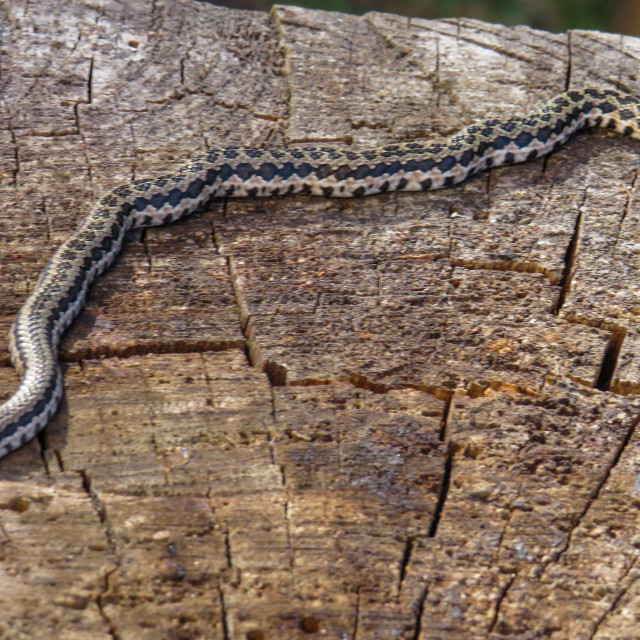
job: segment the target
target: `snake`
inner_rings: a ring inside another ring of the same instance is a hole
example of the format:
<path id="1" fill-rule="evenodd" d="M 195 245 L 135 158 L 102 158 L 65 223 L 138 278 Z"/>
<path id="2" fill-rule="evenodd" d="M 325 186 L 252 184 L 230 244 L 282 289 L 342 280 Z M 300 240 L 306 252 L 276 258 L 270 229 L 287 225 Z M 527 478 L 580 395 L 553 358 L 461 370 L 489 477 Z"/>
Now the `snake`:
<path id="1" fill-rule="evenodd" d="M 11 361 L 21 378 L 18 388 L 0 407 L 0 458 L 32 440 L 53 419 L 64 393 L 63 376 L 58 360 L 58 346 L 62 335 L 83 308 L 90 286 L 113 262 L 123 246 L 127 233 L 133 229 L 170 223 L 203 208 L 214 198 L 241 197 L 272 197 L 293 194 L 306 194 L 330 197 L 359 197 L 396 191 L 426 191 L 455 185 L 488 168 L 528 161 L 549 154 L 567 142 L 578 130 L 600 126 L 640 140 L 640 99 L 628 93 L 596 86 L 562 92 L 525 116 L 487 120 L 470 125 L 455 134 L 439 141 L 419 140 L 358 150 L 317 146 L 289 147 L 269 149 L 230 146 L 217 148 L 198 154 L 169 174 L 149 179 L 139 179 L 111 190 L 94 204 L 75 232 L 54 253 L 10 328 L 9 343 Z"/>

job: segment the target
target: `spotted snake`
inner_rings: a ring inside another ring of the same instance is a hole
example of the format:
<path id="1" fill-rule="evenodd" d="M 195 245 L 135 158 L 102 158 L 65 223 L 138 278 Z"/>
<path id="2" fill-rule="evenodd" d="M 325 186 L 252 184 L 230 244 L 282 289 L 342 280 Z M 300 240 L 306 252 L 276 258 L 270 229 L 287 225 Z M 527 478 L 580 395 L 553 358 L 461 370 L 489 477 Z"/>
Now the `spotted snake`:
<path id="1" fill-rule="evenodd" d="M 172 174 L 122 185 L 101 198 L 91 209 L 76 232 L 56 251 L 12 325 L 9 345 L 12 362 L 22 378 L 18 389 L 0 408 L 0 458 L 26 443 L 48 424 L 58 407 L 63 393 L 63 380 L 56 353 L 61 335 L 83 308 L 90 284 L 109 267 L 120 250 L 128 230 L 169 223 L 205 206 L 213 198 L 236 196 L 277 196 L 291 194 L 308 194 L 339 197 L 356 197 L 392 191 L 432 190 L 461 182 L 479 171 L 492 167 L 526 161 L 552 152 L 582 128 L 600 126 L 640 139 L 640 99 L 614 90 L 588 88 L 559 94 L 540 108 L 523 117 L 477 123 L 440 142 L 411 142 L 358 151 L 320 147 L 287 148 L 272 150 L 236 147 L 219 148 L 200 154 Z"/>

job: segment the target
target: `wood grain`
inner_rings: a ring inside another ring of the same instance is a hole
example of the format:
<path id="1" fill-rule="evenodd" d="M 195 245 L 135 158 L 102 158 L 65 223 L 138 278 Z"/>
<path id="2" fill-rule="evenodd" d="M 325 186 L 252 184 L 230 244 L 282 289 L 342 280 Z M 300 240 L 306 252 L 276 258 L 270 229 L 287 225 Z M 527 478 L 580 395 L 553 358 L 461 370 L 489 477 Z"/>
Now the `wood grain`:
<path id="1" fill-rule="evenodd" d="M 609 640 L 636 637 L 640 607 L 638 572 L 639 374 L 638 143 L 601 132 L 588 132 L 548 159 L 492 171 L 451 190 L 343 201 L 307 198 L 227 200 L 177 225 L 133 233 L 123 256 L 94 289 L 86 309 L 62 342 L 67 389 L 65 406 L 41 439 L 0 462 L 0 638 L 293 640 L 310 637 L 390 640 L 534 638 Z M 554 34 L 464 20 L 430 21 L 373 13 L 362 17 L 276 6 L 269 14 L 228 10 L 193 1 L 4 1 L 0 6 L 0 149 L 0 327 L 2 337 L 51 253 L 70 234 L 99 194 L 133 178 L 167 172 L 198 150 L 225 144 L 267 146 L 315 143 L 363 147 L 396 140 L 438 139 L 477 119 L 522 114 L 564 88 L 596 83 L 640 94 L 639 39 L 593 32 Z M 7 398 L 18 383 L 1 336 L 0 395 Z"/>

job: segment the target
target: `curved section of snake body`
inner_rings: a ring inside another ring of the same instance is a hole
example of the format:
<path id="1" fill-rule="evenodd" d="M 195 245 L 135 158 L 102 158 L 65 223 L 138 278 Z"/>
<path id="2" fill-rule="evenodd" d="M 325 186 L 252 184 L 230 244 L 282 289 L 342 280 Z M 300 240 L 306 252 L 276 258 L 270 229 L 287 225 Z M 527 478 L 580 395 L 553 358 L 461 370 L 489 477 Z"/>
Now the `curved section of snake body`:
<path id="1" fill-rule="evenodd" d="M 165 224 L 197 210 L 213 198 L 236 196 L 279 196 L 289 194 L 309 194 L 338 197 L 355 197 L 393 191 L 431 190 L 455 184 L 486 168 L 529 160 L 547 154 L 566 142 L 577 131 L 586 127 L 603 126 L 640 139 L 640 99 L 612 90 L 590 88 L 562 93 L 525 117 L 487 121 L 471 125 L 454 136 L 439 142 L 411 142 L 358 151 L 320 147 L 307 147 L 272 150 L 232 147 L 213 149 L 194 158 L 174 173 L 149 180 L 140 180 L 117 188 L 100 199 L 76 231 L 55 253 L 15 320 L 10 333 L 11 360 L 22 377 L 19 388 L 0 409 L 0 457 L 22 446 L 46 426 L 57 409 L 63 393 L 62 375 L 56 358 L 60 337 L 81 310 L 92 282 L 111 264 L 121 248 L 126 234 L 132 228 Z"/>

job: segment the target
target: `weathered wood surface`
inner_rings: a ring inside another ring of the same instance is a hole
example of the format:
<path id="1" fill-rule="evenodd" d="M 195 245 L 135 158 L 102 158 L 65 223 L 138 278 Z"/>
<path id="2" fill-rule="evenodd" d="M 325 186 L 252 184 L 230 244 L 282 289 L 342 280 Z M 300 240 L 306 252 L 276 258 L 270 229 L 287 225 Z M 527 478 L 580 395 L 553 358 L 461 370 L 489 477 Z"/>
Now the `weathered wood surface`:
<path id="1" fill-rule="evenodd" d="M 168 228 L 134 234 L 124 256 L 95 289 L 87 309 L 63 342 L 68 402 L 42 439 L 0 462 L 0 638 L 282 640 L 311 637 L 389 640 L 536 638 L 605 640 L 640 636 L 640 433 L 640 316 L 638 143 L 597 132 L 584 134 L 550 159 L 493 171 L 455 189 L 345 201 L 310 198 L 216 202 L 208 212 Z M 564 88 L 596 83 L 640 93 L 640 40 L 583 31 L 557 35 L 467 21 L 424 21 L 374 13 L 361 17 L 277 7 L 269 15 L 228 10 L 190 1 L 2 1 L 1 10 L 0 330 L 4 356 L 0 392 L 6 398 L 17 383 L 6 356 L 6 329 L 53 249 L 70 233 L 99 194 L 132 178 L 169 170 L 196 150 L 229 143 L 263 146 L 312 142 L 363 146 L 394 140 L 438 138 L 476 119 L 521 114 Z"/>

